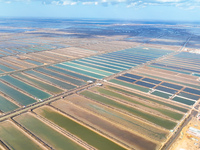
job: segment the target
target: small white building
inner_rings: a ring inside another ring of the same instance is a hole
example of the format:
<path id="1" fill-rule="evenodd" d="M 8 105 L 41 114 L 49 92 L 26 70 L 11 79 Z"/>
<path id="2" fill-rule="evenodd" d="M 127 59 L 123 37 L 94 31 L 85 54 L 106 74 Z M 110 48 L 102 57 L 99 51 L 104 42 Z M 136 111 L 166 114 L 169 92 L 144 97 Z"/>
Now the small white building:
<path id="1" fill-rule="evenodd" d="M 187 132 L 187 133 L 200 138 L 200 130 L 192 127 L 190 127 Z"/>
<path id="2" fill-rule="evenodd" d="M 94 82 L 92 80 L 88 80 L 88 81 L 86 82 L 90 84 Z"/>
<path id="3" fill-rule="evenodd" d="M 102 86 L 104 84 L 100 83 L 96 83 L 97 86 Z"/>

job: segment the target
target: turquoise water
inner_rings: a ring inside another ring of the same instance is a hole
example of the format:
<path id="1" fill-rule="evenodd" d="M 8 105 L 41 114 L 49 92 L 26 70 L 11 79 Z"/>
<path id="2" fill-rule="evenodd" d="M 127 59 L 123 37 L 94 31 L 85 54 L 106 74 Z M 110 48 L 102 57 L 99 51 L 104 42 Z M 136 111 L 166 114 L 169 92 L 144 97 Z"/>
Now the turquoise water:
<path id="1" fill-rule="evenodd" d="M 200 74 L 194 73 L 191 75 L 200 77 Z"/>
<path id="2" fill-rule="evenodd" d="M 160 80 L 168 81 L 174 83 L 176 83 L 188 86 L 193 87 L 199 89 L 200 89 L 200 86 L 197 86 L 192 84 L 188 84 L 183 82 L 179 82 L 174 80 L 167 79 L 160 77 L 155 76 L 144 73 L 139 73 L 137 74 L 143 75 L 157 79 L 162 79 Z"/>
<path id="3" fill-rule="evenodd" d="M 6 52 L 2 50 L 1 52 L 0 50 L 0 53 L 8 56 L 8 55 L 12 55 L 11 54 Z"/>
<path id="4" fill-rule="evenodd" d="M 29 48 L 29 50 L 38 51 L 42 51 L 37 48 Z"/>
<path id="5" fill-rule="evenodd" d="M 123 86 L 131 88 L 144 92 L 147 92 L 145 93 L 149 92 L 149 88 L 146 88 L 139 86 L 128 83 L 114 79 L 110 79 L 112 80 L 109 80 L 109 82 L 115 83 Z"/>
<path id="6" fill-rule="evenodd" d="M 28 49 L 30 48 L 21 48 L 21 49 L 26 51 L 29 52 L 33 52 L 35 51 Z"/>
<path id="7" fill-rule="evenodd" d="M 0 110 L 4 112 L 7 112 L 12 111 L 18 108 L 19 108 L 19 107 L 5 98 L 1 96 L 0 97 Z"/>
<path id="8" fill-rule="evenodd" d="M 26 51 L 14 48 L 12 48 L 12 50 L 23 53 L 26 53 Z"/>
<path id="9" fill-rule="evenodd" d="M 70 77 L 59 74 L 52 71 L 47 70 L 43 68 L 36 68 L 38 69 L 34 69 L 36 70 L 46 74 L 54 77 L 68 82 L 74 84 L 78 86 L 85 85 L 86 83 L 80 80 L 75 79 Z"/>
<path id="10" fill-rule="evenodd" d="M 70 90 L 75 88 L 77 87 L 72 85 L 58 80 L 47 76 L 37 72 L 30 70 L 29 71 L 25 71 L 25 73 L 27 73 L 41 79 L 42 80 L 53 83 L 54 84 L 65 89 Z"/>
<path id="11" fill-rule="evenodd" d="M 177 60 L 174 61 L 170 63 L 169 63 L 165 61 L 161 63 L 168 66 L 178 67 L 182 69 L 180 70 L 189 70 L 187 71 L 191 72 L 190 68 L 191 69 L 195 71 L 193 72 L 198 71 L 199 71 L 199 67 L 198 66 L 193 64 L 194 65 L 182 64 L 181 62 L 181 64 L 177 62 L 175 61 Z"/>
<path id="12" fill-rule="evenodd" d="M 99 60 L 99 59 L 107 61 L 112 62 L 119 64 L 123 64 L 123 65 L 131 67 L 137 64 L 129 63 L 128 63 L 121 61 L 115 60 L 111 58 L 107 58 L 99 56 L 96 56 L 91 58 L 95 58 Z"/>
<path id="13" fill-rule="evenodd" d="M 180 61 L 182 62 L 175 60 L 166 60 L 162 63 L 168 65 L 183 67 L 188 68 L 198 68 L 198 65 L 193 63 L 191 65 L 191 62 L 186 62 Z"/>
<path id="14" fill-rule="evenodd" d="M 180 92 L 178 95 L 183 97 L 195 100 L 198 100 L 200 97 L 200 96 L 192 95 L 194 94 L 189 94 L 184 92 Z"/>
<path id="15" fill-rule="evenodd" d="M 173 100 L 187 105 L 192 105 L 196 102 L 194 101 L 190 101 L 190 100 L 179 97 L 178 98 L 177 96 L 172 99 Z"/>
<path id="16" fill-rule="evenodd" d="M 56 64 L 55 66 L 57 66 L 57 67 L 52 66 L 48 66 L 47 68 L 61 73 L 69 75 L 73 77 L 75 77 L 83 80 L 86 81 L 90 80 L 95 81 L 95 79 L 93 78 L 89 78 L 91 77 L 84 76 L 80 74 L 69 71 L 64 69 L 65 68 L 65 66 L 60 64 Z M 56 68 L 58 67 L 59 67 L 60 68 Z M 63 69 L 61 69 L 62 67 Z"/>
<path id="17" fill-rule="evenodd" d="M 0 69 L 7 72 L 14 71 L 14 69 L 12 69 L 3 65 L 0 64 Z"/>
<path id="18" fill-rule="evenodd" d="M 25 61 L 26 61 L 33 64 L 38 65 L 43 65 L 43 63 L 42 63 L 28 59 L 25 59 Z"/>
<path id="19" fill-rule="evenodd" d="M 86 58 L 82 60 L 84 61 L 88 61 L 93 62 L 97 64 L 101 64 L 106 66 L 107 67 L 118 70 L 125 70 L 130 68 L 132 67 L 121 67 L 120 65 L 112 63 L 109 63 L 105 61 L 101 60 L 97 60 L 90 58 Z"/>
<path id="20" fill-rule="evenodd" d="M 0 83 L 0 91 L 2 91 L 2 92 L 10 97 L 21 104 L 22 105 L 28 105 L 36 102 L 37 101 L 32 98 L 12 88 L 1 82 Z"/>
<path id="21" fill-rule="evenodd" d="M 119 56 L 121 55 L 116 56 L 104 55 L 106 56 L 102 56 L 110 59 L 113 59 L 121 61 L 127 63 L 136 64 L 134 65 L 141 64 L 141 62 L 145 62 L 144 61 L 140 59 L 141 60 L 134 59 L 136 58 L 132 59 L 128 57 L 125 58 L 121 57 Z"/>
<path id="22" fill-rule="evenodd" d="M 97 79 L 101 79 L 106 77 L 107 76 L 100 75 L 86 71 L 71 67 L 63 65 L 63 68 L 68 70 L 76 72 L 82 74 L 92 77 Z M 61 65 L 63 64 L 59 64 L 57 65 Z M 55 66 L 57 66 L 56 64 Z"/>
<path id="23" fill-rule="evenodd" d="M 155 91 L 150 94 L 152 94 L 166 99 L 170 99 L 168 98 L 172 96 L 172 94 L 164 93 L 160 91 Z"/>
<path id="24" fill-rule="evenodd" d="M 85 62 L 98 65 L 101 66 L 102 66 L 113 69 L 120 71 L 126 70 L 127 69 L 120 68 L 115 66 L 109 65 L 104 62 L 105 63 L 97 62 L 87 59 L 81 59 L 78 61 Z"/>
<path id="25" fill-rule="evenodd" d="M 132 67 L 133 66 L 128 66 L 117 63 L 112 62 L 108 62 L 104 60 L 93 58 L 86 58 L 93 61 L 105 63 L 111 65 L 115 66 L 120 67 L 123 69 L 128 69 Z"/>
<path id="26" fill-rule="evenodd" d="M 14 78 L 10 76 L 7 75 L 5 76 L 0 77 L 0 78 L 9 83 L 17 87 L 18 88 L 22 89 L 23 90 L 33 96 L 39 99 L 45 99 L 51 97 L 51 95 L 34 87 L 27 84 Z"/>
<path id="27" fill-rule="evenodd" d="M 15 70 L 20 69 L 22 69 L 22 67 L 16 66 L 6 62 L 1 62 L 2 64 L 12 68 Z"/>
<path id="28" fill-rule="evenodd" d="M 105 71 L 107 71 L 113 73 L 118 73 L 119 71 L 108 68 L 96 65 L 95 65 L 91 63 L 86 63 L 79 61 L 71 61 L 71 62 L 82 65 L 87 66 L 98 69 Z"/>
<path id="29" fill-rule="evenodd" d="M 150 67 L 161 69 L 175 72 L 179 73 L 188 74 L 189 76 L 190 72 L 178 71 L 180 70 L 175 69 L 171 69 L 163 67 L 151 65 L 147 66 Z"/>
<path id="30" fill-rule="evenodd" d="M 106 72 L 96 69 L 88 67 L 87 67 L 80 65 L 75 64 L 70 62 L 66 62 L 62 64 L 66 65 L 77 68 L 88 71 L 102 75 L 107 76 L 113 75 L 113 73 Z"/>
<path id="31" fill-rule="evenodd" d="M 51 93 L 56 94 L 61 93 L 64 91 L 62 90 L 61 89 L 51 85 L 35 79 L 31 77 L 25 75 L 21 73 L 15 73 L 14 75 L 21 79 L 25 80 L 41 88 L 42 89 L 49 91 Z"/>

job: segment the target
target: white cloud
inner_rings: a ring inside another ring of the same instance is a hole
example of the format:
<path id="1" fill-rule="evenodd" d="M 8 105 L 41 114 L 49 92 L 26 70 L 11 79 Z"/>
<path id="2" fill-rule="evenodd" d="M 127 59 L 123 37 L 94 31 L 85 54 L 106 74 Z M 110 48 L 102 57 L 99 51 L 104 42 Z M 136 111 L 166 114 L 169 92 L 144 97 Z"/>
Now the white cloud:
<path id="1" fill-rule="evenodd" d="M 181 0 L 156 0 L 159 2 L 164 2 L 162 3 L 170 2 L 174 3 L 183 1 Z"/>
<path id="2" fill-rule="evenodd" d="M 82 2 L 83 5 L 98 5 L 98 2 Z"/>
<path id="3" fill-rule="evenodd" d="M 126 6 L 128 7 L 128 8 L 136 6 L 138 4 L 135 2 L 133 3 L 132 3 Z"/>
<path id="4" fill-rule="evenodd" d="M 76 2 L 71 2 L 70 5 L 76 5 L 78 3 Z"/>
<path id="5" fill-rule="evenodd" d="M 87 5 L 97 5 L 101 4 L 105 6 L 113 4 L 114 5 L 122 3 L 127 5 L 127 7 L 139 7 L 137 6 L 143 7 L 151 5 L 171 5 L 182 8 L 193 9 L 199 7 L 200 7 L 200 0 L 0 0 L 0 2 L 9 3 L 16 1 L 19 2 L 25 2 L 36 1 L 40 1 L 44 4 L 61 5 L 74 5 L 78 4 Z"/>
<path id="6" fill-rule="evenodd" d="M 60 1 L 52 1 L 52 4 L 56 5 L 60 5 L 59 2 Z M 46 2 L 43 3 L 46 4 Z"/>

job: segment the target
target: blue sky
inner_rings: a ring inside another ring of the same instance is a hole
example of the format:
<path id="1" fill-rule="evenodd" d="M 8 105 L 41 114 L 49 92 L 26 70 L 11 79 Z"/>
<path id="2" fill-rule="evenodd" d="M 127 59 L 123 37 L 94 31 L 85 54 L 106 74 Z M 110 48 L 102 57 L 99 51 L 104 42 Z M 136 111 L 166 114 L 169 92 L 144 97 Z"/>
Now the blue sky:
<path id="1" fill-rule="evenodd" d="M 0 17 L 29 17 L 52 18 L 88 18 L 111 19 L 120 19 L 143 20 L 165 20 L 196 21 L 200 21 L 200 0 L 138 0 L 78 0 L 0 0 Z"/>

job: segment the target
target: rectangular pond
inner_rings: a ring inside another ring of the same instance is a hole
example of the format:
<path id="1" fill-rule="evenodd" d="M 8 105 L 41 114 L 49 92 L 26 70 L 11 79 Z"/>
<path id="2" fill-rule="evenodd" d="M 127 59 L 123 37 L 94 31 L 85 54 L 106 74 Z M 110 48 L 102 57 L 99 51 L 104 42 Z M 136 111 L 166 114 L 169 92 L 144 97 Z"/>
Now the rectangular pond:
<path id="1" fill-rule="evenodd" d="M 149 78 L 145 78 L 141 80 L 143 81 L 150 82 L 150 83 L 157 84 L 161 83 L 162 81 L 157 80 Z"/>
<path id="2" fill-rule="evenodd" d="M 96 79 L 102 79 L 106 77 L 106 76 L 101 75 L 90 72 L 83 70 L 71 67 L 64 64 L 56 64 L 57 65 L 54 65 L 59 67 L 61 65 L 63 66 L 63 68 L 74 72 L 88 76 Z"/>
<path id="3" fill-rule="evenodd" d="M 200 96 L 197 96 L 183 92 L 180 92 L 178 95 L 183 97 L 195 100 L 199 100 Z"/>
<path id="4" fill-rule="evenodd" d="M 75 88 L 77 87 L 72 85 L 61 81 L 48 76 L 47 76 L 35 71 L 29 70 L 30 71 L 25 71 L 25 73 L 26 73 L 33 76 L 37 78 L 41 78 L 40 79 L 51 83 L 58 86 L 59 87 L 61 87 L 65 89 L 70 90 Z"/>
<path id="5" fill-rule="evenodd" d="M 159 86 L 157 86 L 156 89 L 161 91 L 166 92 L 172 94 L 174 94 L 178 91 L 176 90 L 170 89 L 165 87 Z"/>
<path id="6" fill-rule="evenodd" d="M 9 86 L 4 83 L 3 84 L 0 80 L 0 91 L 2 92 L 13 99 L 14 100 L 18 102 L 19 104 L 24 105 L 28 105 L 36 102 L 36 100 L 24 94 Z"/>
<path id="7" fill-rule="evenodd" d="M 146 112 L 141 111 L 141 110 L 130 107 L 114 101 L 110 99 L 100 95 L 94 93 L 89 91 L 84 91 L 80 93 L 82 95 L 94 100 L 110 106 L 115 107 L 122 110 L 132 114 L 138 117 L 140 117 L 151 122 L 167 129 L 173 129 L 176 125 L 176 123 L 169 120 L 167 120 L 163 118 L 158 117 Z"/>
<path id="8" fill-rule="evenodd" d="M 175 97 L 171 100 L 175 100 L 174 101 L 182 103 L 188 105 L 192 105 L 196 102 L 194 101 L 193 101 L 183 98 L 177 96 Z"/>
<path id="9" fill-rule="evenodd" d="M 140 99 L 134 99 L 136 98 L 129 97 L 123 94 L 119 93 L 104 89 L 105 88 L 94 87 L 96 88 L 91 88 L 95 91 L 97 91 L 102 94 L 105 95 L 112 97 L 115 99 L 115 98 L 120 99 L 124 101 L 130 102 L 136 104 L 150 109 L 155 110 L 161 113 L 162 114 L 177 120 L 180 120 L 183 116 L 183 115 L 172 111 L 167 109 L 158 107 L 143 103 L 142 101 L 137 101 Z"/>
<path id="10" fill-rule="evenodd" d="M 131 96 L 140 98 L 151 101 L 152 102 L 157 103 L 161 105 L 169 107 L 173 109 L 178 110 L 185 113 L 189 110 L 185 108 L 184 108 L 168 103 L 161 101 L 160 101 L 157 99 L 152 98 L 148 96 L 146 96 L 143 94 L 134 93 L 133 91 L 129 91 L 118 87 L 110 86 L 105 86 L 112 90 L 114 90 L 118 92 L 121 92 L 127 94 Z"/>
<path id="11" fill-rule="evenodd" d="M 16 77 L 23 79 L 21 80 L 25 80 L 43 89 L 48 91 L 49 92 L 54 94 L 58 94 L 63 92 L 64 91 L 54 86 L 41 81 L 37 80 L 34 78 L 28 76 L 21 73 L 15 73 L 14 76 L 18 76 Z"/>
<path id="12" fill-rule="evenodd" d="M 68 138 L 62 134 L 60 133 L 56 130 L 43 122 L 34 116 L 28 113 L 27 114 L 23 114 L 17 117 L 15 117 L 15 120 L 21 124 L 23 126 L 29 130 L 35 135 L 39 137 L 41 139 L 46 143 L 49 145 L 51 145 L 54 149 L 63 150 L 67 148 L 69 150 L 81 150 L 85 149 L 83 148 L 79 145 L 72 141 Z"/>
<path id="13" fill-rule="evenodd" d="M 37 65 L 43 65 L 43 63 L 29 59 L 25 59 L 24 61 Z"/>
<path id="14" fill-rule="evenodd" d="M 21 130 L 11 122 L 9 121 L 5 121 L 0 123 L 0 136 L 1 140 L 6 143 L 9 147 L 15 150 L 30 150 L 32 149 L 37 150 L 41 150 L 44 148 L 40 147 L 40 144 L 34 141 L 29 137 L 25 134 L 24 135 L 24 131 Z"/>
<path id="15" fill-rule="evenodd" d="M 88 80 L 95 81 L 96 81 L 96 79 L 85 76 L 74 72 L 72 72 L 68 70 L 64 69 L 66 67 L 64 65 L 58 64 L 54 66 L 47 66 L 47 68 L 52 70 L 58 72 L 68 75 L 72 77 L 75 77 L 81 79 L 85 81 L 90 81 Z M 58 67 L 55 67 L 56 66 Z"/>
<path id="16" fill-rule="evenodd" d="M 8 100 L 4 97 L 0 95 L 0 110 L 3 112 L 9 112 L 14 110 L 18 108 L 19 108 L 19 107 L 10 101 Z"/>
<path id="17" fill-rule="evenodd" d="M 92 64 L 93 63 L 86 63 L 79 61 L 70 61 L 74 63 L 75 63 L 86 66 L 98 69 L 109 72 L 114 73 L 118 73 L 119 71 L 112 69 L 100 66 Z"/>
<path id="18" fill-rule="evenodd" d="M 52 77 L 57 78 L 65 81 L 71 84 L 71 83 L 78 86 L 84 85 L 87 83 L 77 79 L 75 79 L 71 77 L 64 75 L 62 75 L 53 71 L 45 69 L 46 68 L 36 68 L 38 69 L 34 69 L 45 74 L 49 75 L 50 76 L 54 76 Z"/>
<path id="19" fill-rule="evenodd" d="M 33 96 L 37 98 L 38 99 L 46 99 L 50 97 L 51 97 L 51 95 L 34 87 L 19 80 L 8 75 L 0 77 L 0 79 L 1 79 L 11 84 L 12 85 L 13 85 L 18 88 L 19 88 Z"/>
<path id="20" fill-rule="evenodd" d="M 130 77 L 130 78 L 139 79 L 144 78 L 141 76 L 128 73 L 124 73 L 126 74 L 123 74 L 123 76 Z"/>
<path id="21" fill-rule="evenodd" d="M 136 81 L 138 82 L 135 82 L 135 84 L 147 87 L 148 88 L 152 88 L 156 85 L 149 83 L 140 81 Z"/>
<path id="22" fill-rule="evenodd" d="M 129 78 L 122 76 L 117 76 L 119 77 L 114 77 L 117 79 L 128 82 L 132 83 L 136 81 L 137 80 Z"/>
<path id="23" fill-rule="evenodd" d="M 110 65 L 108 65 L 108 64 L 104 62 L 94 61 L 87 58 L 85 59 L 81 59 L 78 61 L 85 62 L 97 65 L 105 67 L 112 69 L 114 69 L 118 71 L 127 70 L 116 66 Z"/>
<path id="24" fill-rule="evenodd" d="M 183 91 L 194 94 L 199 95 L 200 95 L 200 90 L 198 90 L 186 87 Z"/>
<path id="25" fill-rule="evenodd" d="M 129 69 L 133 67 L 131 66 L 129 66 L 118 63 L 111 62 L 100 59 L 92 57 L 90 57 L 86 59 L 96 62 L 98 62 L 105 63 L 109 65 L 118 67 L 122 69 Z"/>
<path id="26" fill-rule="evenodd" d="M 10 72 L 15 70 L 4 65 L 0 64 L 0 69 L 6 72 Z"/>
<path id="27" fill-rule="evenodd" d="M 98 56 L 94 56 L 90 58 L 95 58 L 99 60 L 99 59 L 111 62 L 122 64 L 126 66 L 132 67 L 136 65 L 137 64 L 122 62 L 124 61 L 119 61 L 114 59 L 102 57 L 100 55 Z"/>
<path id="28" fill-rule="evenodd" d="M 80 138 L 89 144 L 100 150 L 112 150 L 110 149 L 117 150 L 121 150 L 125 149 L 115 143 L 104 137 L 100 135 L 86 127 L 72 120 L 64 115 L 49 107 L 44 107 L 38 111 L 36 109 L 36 112 L 51 121 L 73 134 Z"/>
<path id="29" fill-rule="evenodd" d="M 164 82 L 160 84 L 163 86 L 164 86 L 175 89 L 179 90 L 183 88 L 183 86 L 178 85 L 170 83 Z"/>
<path id="30" fill-rule="evenodd" d="M 68 62 L 64 62 L 66 63 L 62 63 L 65 65 L 77 68 L 83 70 L 98 74 L 105 76 L 109 76 L 113 74 L 114 73 L 105 72 L 101 70 L 95 69 L 90 67 L 86 67 L 81 65 L 77 65 L 74 63 Z"/>
<path id="31" fill-rule="evenodd" d="M 139 86 L 127 83 L 119 80 L 114 79 L 110 79 L 112 80 L 109 80 L 109 82 L 115 83 L 123 86 L 138 90 L 143 92 L 147 92 L 145 93 L 149 92 L 150 89 L 148 88 L 146 88 Z"/>
<path id="32" fill-rule="evenodd" d="M 152 92 L 151 94 L 158 96 L 163 98 L 168 99 L 173 95 L 168 93 L 164 93 L 160 91 L 155 90 L 157 91 Z"/>

